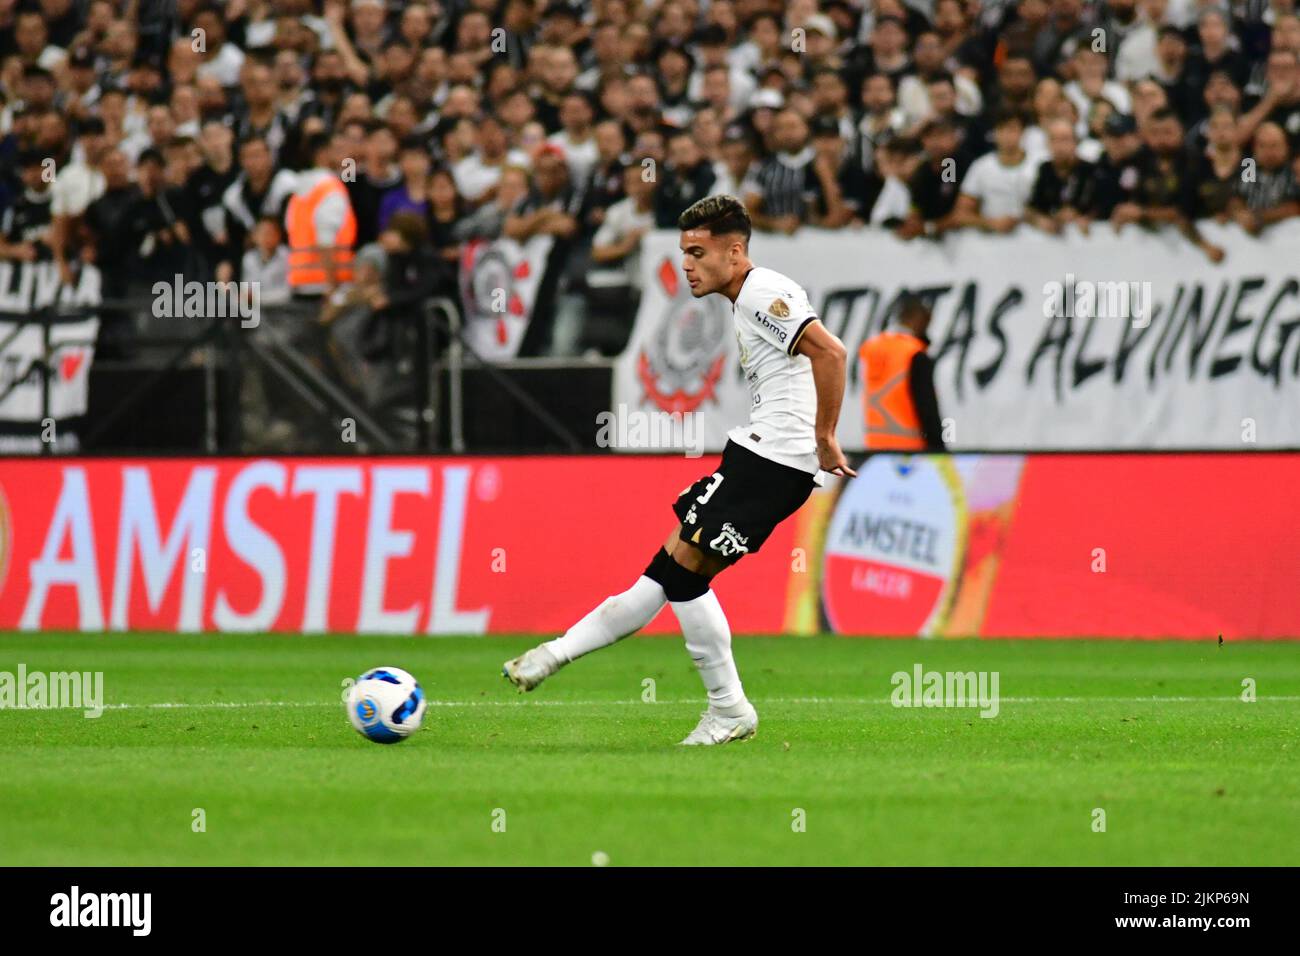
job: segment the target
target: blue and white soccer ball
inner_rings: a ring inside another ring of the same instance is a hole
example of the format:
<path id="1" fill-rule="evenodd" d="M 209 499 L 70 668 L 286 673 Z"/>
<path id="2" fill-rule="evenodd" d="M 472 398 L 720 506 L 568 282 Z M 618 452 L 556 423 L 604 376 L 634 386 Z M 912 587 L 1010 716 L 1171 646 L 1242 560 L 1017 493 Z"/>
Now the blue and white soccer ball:
<path id="1" fill-rule="evenodd" d="M 427 708 L 424 693 L 417 680 L 407 671 L 394 667 L 379 667 L 363 673 L 349 689 L 346 698 L 346 710 L 352 726 L 362 735 L 373 742 L 388 744 L 399 742 L 420 728 Z"/>

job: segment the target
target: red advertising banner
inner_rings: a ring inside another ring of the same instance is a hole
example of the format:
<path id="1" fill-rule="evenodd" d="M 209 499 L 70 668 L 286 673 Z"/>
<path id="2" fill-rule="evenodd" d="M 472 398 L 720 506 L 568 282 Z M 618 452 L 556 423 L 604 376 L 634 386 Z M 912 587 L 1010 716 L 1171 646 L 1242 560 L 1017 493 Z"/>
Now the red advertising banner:
<path id="1" fill-rule="evenodd" d="M 607 596 L 630 587 L 677 522 L 669 507 L 683 488 L 716 466 L 717 457 L 610 457 L 577 458 L 13 460 L 0 463 L 0 629 L 341 632 L 431 634 L 509 632 L 560 633 Z M 737 631 L 781 632 L 795 525 L 791 522 L 716 588 Z M 666 611 L 649 630 L 675 630 L 675 620 Z"/>
<path id="2" fill-rule="evenodd" d="M 559 633 L 638 575 L 676 522 L 668 507 L 682 489 L 717 465 L 715 457 L 593 457 L 244 459 L 33 459 L 0 461 L 0 629 L 335 632 L 430 634 Z M 717 590 L 736 633 L 837 633 L 899 636 L 1300 637 L 1300 547 L 1293 536 L 1300 521 L 1300 454 L 1185 455 L 873 456 L 855 480 L 816 495 L 762 547 L 718 579 Z M 677 630 L 667 610 L 648 629 L 660 633 Z"/>
<path id="3" fill-rule="evenodd" d="M 1091 457 L 1072 455 L 1030 457 L 1024 471 L 1015 514 L 983 632 L 1012 636 L 1059 634 L 1064 636 L 1215 637 L 1300 638 L 1300 455 L 1246 454 Z"/>
<path id="4" fill-rule="evenodd" d="M 1300 547 L 1294 533 L 1300 522 L 1300 455 L 1239 453 L 1191 455 L 1042 455 L 874 456 L 842 490 L 827 531 L 820 585 L 824 617 L 838 633 L 884 635 L 1041 637 L 1192 638 L 1215 637 L 1300 638 Z"/>

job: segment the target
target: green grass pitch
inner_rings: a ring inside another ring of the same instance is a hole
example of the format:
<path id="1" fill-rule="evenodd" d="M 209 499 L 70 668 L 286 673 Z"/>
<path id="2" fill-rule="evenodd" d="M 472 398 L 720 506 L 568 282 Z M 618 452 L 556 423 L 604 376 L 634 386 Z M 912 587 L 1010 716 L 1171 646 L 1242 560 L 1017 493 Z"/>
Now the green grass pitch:
<path id="1" fill-rule="evenodd" d="M 534 643 L 534 639 L 0 634 L 0 671 L 103 671 L 107 711 L 97 720 L 70 710 L 0 710 L 0 864 L 9 865 L 591 865 L 597 853 L 614 865 L 769 864 L 1300 865 L 1300 643 L 1072 641 L 885 641 L 825 638 L 737 638 L 735 655 L 762 722 L 754 741 L 714 748 L 675 748 L 703 709 L 702 687 L 678 638 L 634 638 L 573 664 L 531 695 L 519 695 L 499 677 L 500 662 Z M 384 663 L 412 670 L 432 700 L 423 731 L 395 747 L 370 744 L 348 726 L 340 704 L 341 679 Z M 999 672 L 1000 713 L 987 720 L 971 709 L 902 709 L 889 705 L 891 675 L 920 663 L 926 670 Z M 1240 700 L 1245 678 L 1255 681 L 1257 701 Z M 1093 832 L 1097 808 L 1105 811 L 1105 832 Z M 650 678 L 656 701 L 643 701 Z M 193 829 L 200 808 L 206 829 Z"/>

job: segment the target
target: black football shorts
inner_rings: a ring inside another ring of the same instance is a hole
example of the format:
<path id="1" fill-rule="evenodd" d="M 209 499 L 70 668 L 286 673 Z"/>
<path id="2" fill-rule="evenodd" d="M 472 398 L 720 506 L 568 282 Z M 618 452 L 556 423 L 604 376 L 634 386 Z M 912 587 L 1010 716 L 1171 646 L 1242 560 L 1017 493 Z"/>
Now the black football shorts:
<path id="1" fill-rule="evenodd" d="M 732 564 L 748 553 L 756 553 L 778 524 L 796 511 L 808 498 L 815 486 L 812 474 L 767 459 L 732 441 L 727 441 L 717 472 L 702 477 L 682 492 L 672 507 L 682 525 L 681 538 Z"/>

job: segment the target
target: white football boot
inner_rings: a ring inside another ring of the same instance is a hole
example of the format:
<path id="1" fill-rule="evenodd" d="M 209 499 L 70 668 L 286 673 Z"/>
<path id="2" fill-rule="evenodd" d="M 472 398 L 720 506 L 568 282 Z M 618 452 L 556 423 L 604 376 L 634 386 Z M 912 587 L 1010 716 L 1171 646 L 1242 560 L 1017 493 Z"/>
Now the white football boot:
<path id="1" fill-rule="evenodd" d="M 561 665 L 557 658 L 544 646 L 539 645 L 519 657 L 505 662 L 502 668 L 502 674 L 521 692 L 532 691 L 544 680 L 556 672 Z"/>
<path id="2" fill-rule="evenodd" d="M 745 713 L 738 717 L 729 717 L 716 714 L 710 710 L 703 713 L 700 721 L 694 730 L 680 742 L 680 746 L 713 745 L 750 739 L 756 734 L 758 723 L 758 716 L 754 708 L 747 703 Z"/>

